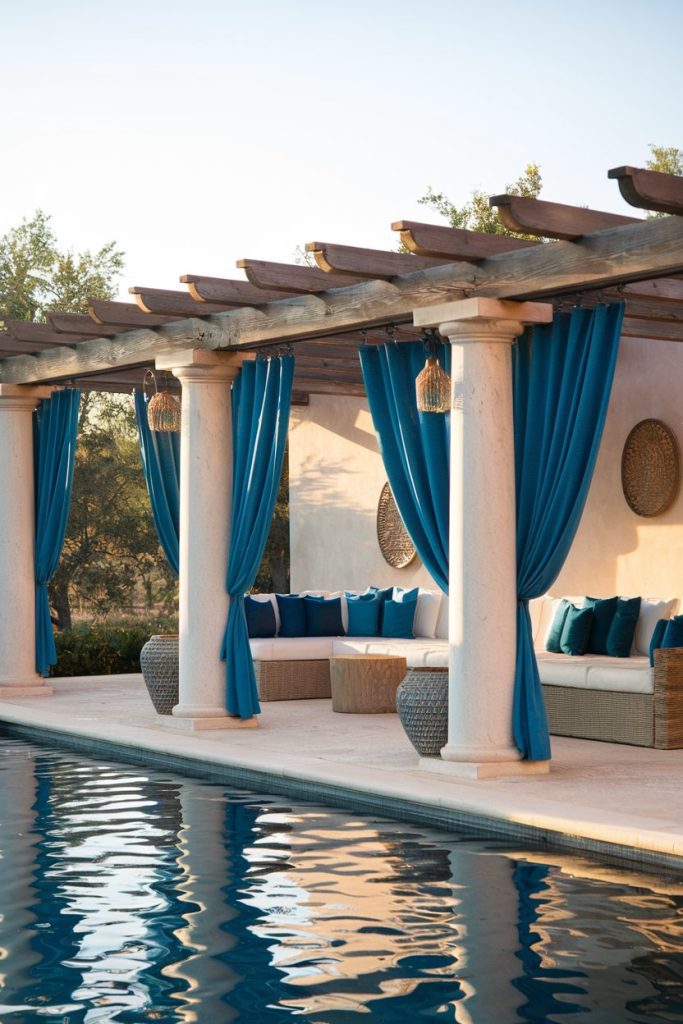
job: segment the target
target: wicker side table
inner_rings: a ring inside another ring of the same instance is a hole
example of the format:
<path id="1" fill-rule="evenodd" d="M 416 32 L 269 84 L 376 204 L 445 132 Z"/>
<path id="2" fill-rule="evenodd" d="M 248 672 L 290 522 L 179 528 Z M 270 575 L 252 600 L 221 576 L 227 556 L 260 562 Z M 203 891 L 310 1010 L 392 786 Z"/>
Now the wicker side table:
<path id="1" fill-rule="evenodd" d="M 396 690 L 406 674 L 406 661 L 404 657 L 388 655 L 347 655 L 330 657 L 330 675 L 333 711 L 346 713 L 371 714 L 396 712 Z"/>

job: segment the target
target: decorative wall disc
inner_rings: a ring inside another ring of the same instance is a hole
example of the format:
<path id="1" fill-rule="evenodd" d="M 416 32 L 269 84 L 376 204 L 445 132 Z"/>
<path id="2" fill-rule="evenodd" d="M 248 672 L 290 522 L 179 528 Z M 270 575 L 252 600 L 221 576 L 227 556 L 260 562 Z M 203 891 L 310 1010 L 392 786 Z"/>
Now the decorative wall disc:
<path id="1" fill-rule="evenodd" d="M 410 564 L 416 556 L 416 550 L 399 514 L 389 483 L 386 483 L 382 489 L 379 499 L 377 513 L 377 531 L 379 546 L 385 561 L 394 568 L 403 568 Z"/>
<path id="2" fill-rule="evenodd" d="M 653 517 L 664 513 L 675 501 L 679 488 L 679 457 L 677 441 L 672 431 L 661 420 L 647 419 L 637 424 L 629 434 L 623 450 L 621 471 L 623 492 L 628 505 L 638 516 Z"/>

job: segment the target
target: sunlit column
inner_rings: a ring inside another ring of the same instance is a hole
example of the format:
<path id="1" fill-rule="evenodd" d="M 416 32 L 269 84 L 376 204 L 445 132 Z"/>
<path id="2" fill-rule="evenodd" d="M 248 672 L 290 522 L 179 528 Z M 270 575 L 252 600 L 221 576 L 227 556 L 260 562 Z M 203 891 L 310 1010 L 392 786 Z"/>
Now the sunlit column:
<path id="1" fill-rule="evenodd" d="M 41 398 L 49 397 L 53 389 L 0 384 L 0 697 L 49 695 L 54 691 L 35 670 L 35 594 L 34 557 L 35 535 L 33 430 L 33 413 Z"/>
<path id="2" fill-rule="evenodd" d="M 414 320 L 419 327 L 436 327 L 452 344 L 452 387 L 450 484 L 449 625 L 449 728 L 447 745 L 441 750 L 441 763 L 429 758 L 429 769 L 472 777 L 547 771 L 546 762 L 521 762 L 512 738 L 512 712 L 516 651 L 516 518 L 511 357 L 512 345 L 528 323 L 552 320 L 551 305 L 474 298 L 415 311 Z"/>

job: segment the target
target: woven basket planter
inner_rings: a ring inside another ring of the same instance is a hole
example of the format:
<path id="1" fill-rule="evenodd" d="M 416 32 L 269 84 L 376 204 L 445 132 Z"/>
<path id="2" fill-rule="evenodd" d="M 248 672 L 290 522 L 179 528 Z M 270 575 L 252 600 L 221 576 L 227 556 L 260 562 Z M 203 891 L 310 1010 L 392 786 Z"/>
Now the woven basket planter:
<path id="1" fill-rule="evenodd" d="M 399 718 L 410 741 L 421 756 L 439 756 L 442 747 L 446 745 L 448 734 L 448 669 L 415 668 L 409 670 L 397 691 L 396 700 L 396 708 Z"/>
<path id="2" fill-rule="evenodd" d="M 179 696 L 179 643 L 177 635 L 154 635 L 146 642 L 140 653 L 140 662 L 142 674 L 155 710 L 162 715 L 170 715 L 174 706 L 178 704 Z"/>

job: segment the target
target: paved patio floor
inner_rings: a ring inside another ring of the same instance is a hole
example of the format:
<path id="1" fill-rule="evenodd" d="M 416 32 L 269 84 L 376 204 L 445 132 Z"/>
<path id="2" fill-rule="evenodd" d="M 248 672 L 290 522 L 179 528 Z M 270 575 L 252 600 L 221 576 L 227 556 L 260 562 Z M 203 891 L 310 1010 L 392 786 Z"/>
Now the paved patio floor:
<path id="1" fill-rule="evenodd" d="M 332 790 L 377 798 L 389 809 L 401 804 L 452 814 L 499 822 L 503 828 L 527 836 L 530 829 L 541 842 L 622 857 L 645 865 L 668 864 L 683 870 L 683 750 L 666 751 L 553 737 L 553 761 L 550 775 L 476 781 L 457 779 L 418 769 L 418 758 L 404 734 L 396 715 L 347 715 L 332 712 L 330 700 L 264 703 L 259 728 L 195 733 L 161 724 L 152 708 L 140 675 L 55 679 L 55 696 L 0 701 L 0 721 L 69 735 L 82 740 L 113 743 L 143 757 L 147 751 L 157 764 L 163 755 L 267 775 L 282 789 L 294 779 L 312 799 L 328 797 Z"/>

